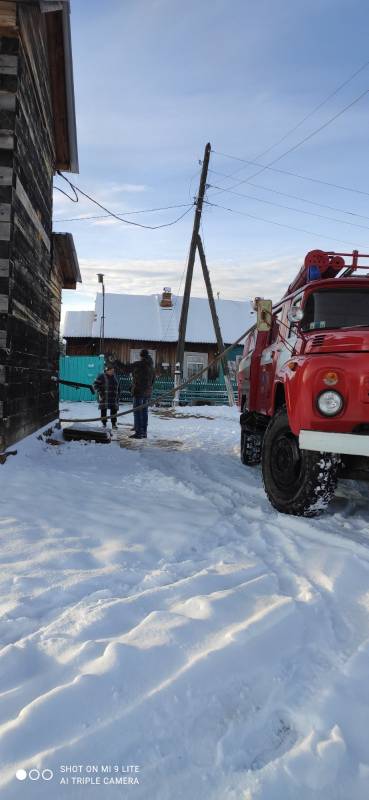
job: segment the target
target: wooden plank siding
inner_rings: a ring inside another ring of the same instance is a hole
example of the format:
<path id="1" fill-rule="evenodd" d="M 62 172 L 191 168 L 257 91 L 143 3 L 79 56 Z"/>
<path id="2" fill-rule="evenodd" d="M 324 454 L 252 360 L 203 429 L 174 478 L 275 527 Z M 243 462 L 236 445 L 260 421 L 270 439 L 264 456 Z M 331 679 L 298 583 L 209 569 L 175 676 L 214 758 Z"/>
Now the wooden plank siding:
<path id="1" fill-rule="evenodd" d="M 12 232 L 12 200 L 14 173 L 14 140 L 16 105 L 16 95 L 18 79 L 16 73 L 13 68 L 10 75 L 6 68 L 7 60 L 11 57 L 12 67 L 18 66 L 19 41 L 16 26 L 16 3 L 1 3 L 0 8 L 0 55 L 2 70 L 0 74 L 0 201 L 2 209 L 8 205 L 9 209 L 5 219 L 1 216 L 0 227 L 0 451 L 6 446 L 4 431 L 4 426 L 2 421 L 6 412 L 6 401 L 8 390 L 8 375 L 6 365 L 8 358 L 8 330 L 10 274 L 12 269 L 12 263 L 10 257 L 10 244 Z"/>
<path id="2" fill-rule="evenodd" d="M 15 0 L 3 0 L 0 4 L 0 29 L 6 30 L 7 29 L 15 29 L 17 21 L 16 16 L 16 4 Z"/>
<path id="3" fill-rule="evenodd" d="M 58 391 L 50 376 L 58 368 L 62 276 L 57 261 L 53 262 L 52 233 L 52 184 L 55 161 L 54 126 L 49 76 L 48 50 L 45 18 L 37 4 L 0 3 L 0 380 L 0 450 L 58 416 Z M 4 6 L 9 6 L 7 19 L 14 29 L 4 34 Z M 17 5 L 17 19 L 11 14 Z"/>
<path id="4" fill-rule="evenodd" d="M 156 351 L 156 361 L 155 368 L 156 374 L 168 374 L 168 370 L 161 367 L 164 362 L 170 365 L 169 373 L 174 374 L 176 351 L 177 343 L 170 343 L 128 340 L 117 340 L 105 339 L 104 348 L 105 355 L 112 357 L 118 362 L 123 365 L 128 365 L 130 362 L 130 350 L 142 350 L 143 348 Z M 99 355 L 99 340 L 90 338 L 76 338 L 68 337 L 66 351 L 66 355 Z M 218 351 L 216 344 L 200 343 L 185 343 L 185 352 L 207 353 L 209 362 L 214 359 Z M 216 365 L 208 370 L 208 379 L 213 380 L 217 378 L 219 374 L 219 365 Z"/>

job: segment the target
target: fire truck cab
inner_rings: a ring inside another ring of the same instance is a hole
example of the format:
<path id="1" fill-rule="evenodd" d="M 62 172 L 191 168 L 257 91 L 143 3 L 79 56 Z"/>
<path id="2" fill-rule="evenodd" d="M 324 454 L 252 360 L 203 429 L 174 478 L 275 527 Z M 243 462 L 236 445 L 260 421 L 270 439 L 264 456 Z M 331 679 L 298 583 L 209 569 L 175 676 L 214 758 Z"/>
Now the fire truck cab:
<path id="1" fill-rule="evenodd" d="M 280 302 L 272 306 L 271 301 L 256 298 L 257 323 L 246 338 L 238 375 L 241 434 L 241 460 L 244 465 L 255 465 L 261 461 L 265 491 L 272 505 L 281 512 L 306 516 L 316 516 L 328 503 L 334 494 L 338 478 L 369 479 L 369 271 L 368 255 L 337 253 L 315 250 L 308 253 L 301 269 Z"/>

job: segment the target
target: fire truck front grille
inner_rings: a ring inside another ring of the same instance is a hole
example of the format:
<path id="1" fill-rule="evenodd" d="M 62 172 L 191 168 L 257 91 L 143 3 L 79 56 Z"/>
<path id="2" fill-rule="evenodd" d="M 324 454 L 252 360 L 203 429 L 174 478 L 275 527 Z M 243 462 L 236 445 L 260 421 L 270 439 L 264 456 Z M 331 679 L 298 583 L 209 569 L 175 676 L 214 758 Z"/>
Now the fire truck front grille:
<path id="1" fill-rule="evenodd" d="M 325 340 L 325 336 L 323 335 L 316 335 L 318 336 L 314 336 L 312 340 L 312 347 L 319 347 L 323 345 Z"/>

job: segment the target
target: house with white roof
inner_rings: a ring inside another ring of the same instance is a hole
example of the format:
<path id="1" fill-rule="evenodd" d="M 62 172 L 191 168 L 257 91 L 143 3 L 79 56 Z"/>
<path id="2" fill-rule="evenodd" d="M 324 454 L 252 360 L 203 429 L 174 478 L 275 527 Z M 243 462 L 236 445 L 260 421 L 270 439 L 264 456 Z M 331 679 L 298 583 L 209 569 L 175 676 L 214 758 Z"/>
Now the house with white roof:
<path id="1" fill-rule="evenodd" d="M 165 289 L 163 293 L 145 296 L 128 294 L 105 294 L 103 354 L 122 365 L 127 365 L 138 359 L 141 348 L 148 349 L 153 359 L 156 374 L 173 374 L 175 361 L 179 322 L 183 298 L 172 294 L 170 289 Z M 192 297 L 190 301 L 186 335 L 184 362 L 184 376 L 189 377 L 212 361 L 218 351 L 208 302 L 207 298 Z M 66 313 L 63 332 L 67 355 L 100 355 L 101 344 L 102 294 L 97 294 L 94 311 L 70 311 Z M 215 303 L 223 338 L 225 345 L 230 345 L 253 324 L 254 318 L 250 301 L 238 301 L 218 299 Z M 236 366 L 236 359 L 243 349 L 239 346 L 233 349 L 229 356 L 230 367 Z M 219 373 L 219 365 L 209 369 L 208 379 L 215 379 Z"/>

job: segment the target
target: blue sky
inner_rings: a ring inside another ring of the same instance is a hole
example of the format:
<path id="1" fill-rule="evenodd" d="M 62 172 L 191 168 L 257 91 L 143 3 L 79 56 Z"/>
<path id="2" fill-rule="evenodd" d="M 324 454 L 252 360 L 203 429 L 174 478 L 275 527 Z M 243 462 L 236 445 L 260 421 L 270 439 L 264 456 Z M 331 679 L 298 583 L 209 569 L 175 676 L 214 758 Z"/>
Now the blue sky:
<path id="1" fill-rule="evenodd" d="M 252 160 L 280 138 L 367 60 L 369 9 L 364 0 L 313 0 L 308 4 L 299 0 L 260 0 L 256 3 L 238 0 L 88 0 L 71 0 L 71 15 L 80 171 L 74 182 L 117 213 L 192 202 L 196 190 L 204 147 L 209 140 L 214 150 Z M 325 186 L 267 170 L 253 180 L 234 189 L 248 198 L 208 189 L 207 199 L 242 213 L 206 206 L 203 217 L 203 237 L 214 290 L 224 297 L 241 300 L 261 293 L 277 299 L 301 264 L 305 253 L 314 247 L 347 252 L 355 247 L 369 253 L 369 196 Z M 107 291 L 148 294 L 169 286 L 178 293 L 187 257 L 193 221 L 192 210 L 179 224 L 151 232 L 111 220 L 63 221 L 75 216 L 100 214 L 88 200 L 75 204 L 55 191 L 54 230 L 73 232 L 84 281 L 77 292 L 64 292 L 63 309 L 91 307 L 97 287 L 96 272 L 104 271 Z M 277 168 L 369 192 L 368 137 L 369 94 L 334 122 L 276 164 Z M 369 87 L 369 66 L 281 144 L 270 151 L 262 163 L 268 163 L 341 110 Z M 228 187 L 254 173 L 255 168 L 212 153 L 208 183 Z M 129 217 L 147 225 L 173 221 L 185 208 Z M 195 265 L 193 295 L 206 296 L 199 263 Z M 305 212 L 336 218 L 336 222 L 309 215 Z M 240 169 L 231 181 L 216 173 L 230 174 Z M 290 207 L 281 209 L 262 200 Z M 262 217 L 264 221 L 251 219 L 244 214 Z M 65 189 L 59 177 L 54 182 Z M 312 202 L 338 210 L 314 206 Z M 304 230 L 293 231 L 283 225 Z"/>

